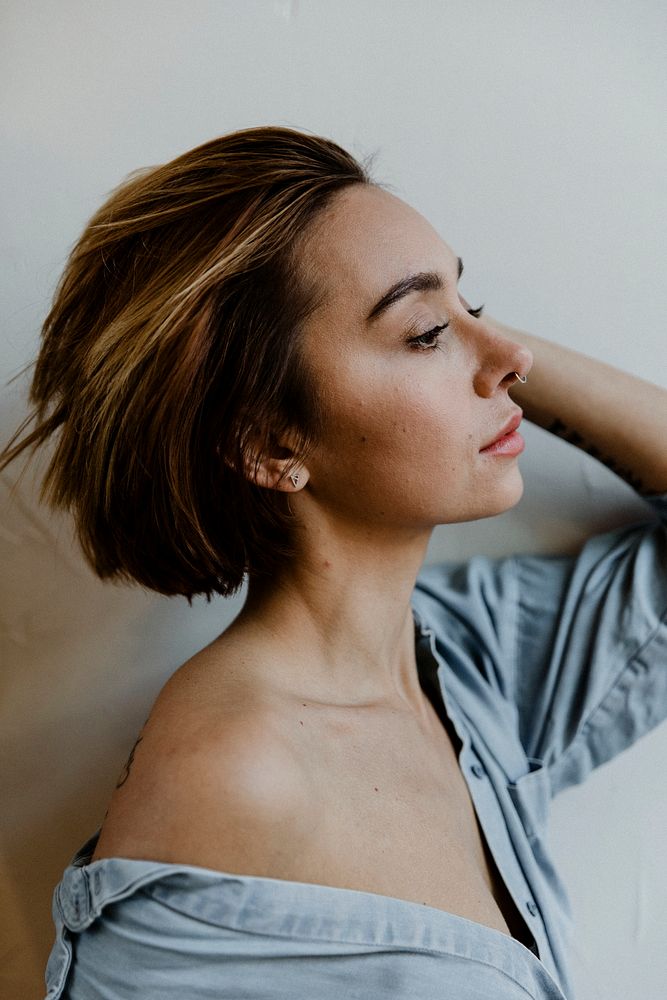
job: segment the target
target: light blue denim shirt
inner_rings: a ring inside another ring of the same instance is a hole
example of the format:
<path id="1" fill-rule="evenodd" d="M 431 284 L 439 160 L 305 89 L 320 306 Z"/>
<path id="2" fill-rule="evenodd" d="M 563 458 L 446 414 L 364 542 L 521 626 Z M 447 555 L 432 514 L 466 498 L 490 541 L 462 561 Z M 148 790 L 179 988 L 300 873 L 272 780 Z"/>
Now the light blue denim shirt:
<path id="1" fill-rule="evenodd" d="M 574 1000 L 567 953 L 573 929 L 567 894 L 550 858 L 546 834 L 550 801 L 559 791 L 584 780 L 591 770 L 623 751 L 667 716 L 667 494 L 643 497 L 657 516 L 589 538 L 576 556 L 523 555 L 496 559 L 481 556 L 423 567 L 412 597 L 419 679 L 430 677 L 461 743 L 459 761 L 480 824 L 500 874 L 533 938 L 532 949 L 502 932 L 439 909 L 375 893 L 212 870 L 189 865 L 111 858 L 90 863 L 99 829 L 74 856 L 54 892 L 52 912 L 57 935 L 46 968 L 47 1000 L 213 1000 L 249 998 L 332 1000 L 407 998 L 422 1000 Z"/>

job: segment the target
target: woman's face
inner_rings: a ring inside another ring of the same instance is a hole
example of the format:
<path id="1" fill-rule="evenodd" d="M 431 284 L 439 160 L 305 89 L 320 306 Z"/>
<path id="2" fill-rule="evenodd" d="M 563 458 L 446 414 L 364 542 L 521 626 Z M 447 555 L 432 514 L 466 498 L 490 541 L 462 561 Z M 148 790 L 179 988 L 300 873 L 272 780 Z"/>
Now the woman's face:
<path id="1" fill-rule="evenodd" d="M 479 452 L 497 437 L 518 408 L 508 395 L 516 371 L 525 376 L 532 364 L 531 351 L 502 335 L 483 317 L 471 316 L 468 304 L 457 291 L 458 258 L 427 221 L 405 202 L 378 188 L 360 185 L 343 190 L 312 231 L 306 244 L 304 262 L 328 293 L 323 304 L 311 317 L 305 329 L 304 350 L 319 386 L 326 413 L 326 432 L 306 461 L 310 499 L 333 515 L 357 523 L 418 532 L 440 523 L 463 521 L 494 515 L 514 506 L 524 490 L 517 457 Z M 375 306 L 395 283 L 419 272 L 438 272 L 443 283 L 440 289 L 411 291 L 376 312 Z M 449 326 L 435 334 L 425 334 L 445 322 Z M 423 333 L 421 342 L 409 342 Z"/>

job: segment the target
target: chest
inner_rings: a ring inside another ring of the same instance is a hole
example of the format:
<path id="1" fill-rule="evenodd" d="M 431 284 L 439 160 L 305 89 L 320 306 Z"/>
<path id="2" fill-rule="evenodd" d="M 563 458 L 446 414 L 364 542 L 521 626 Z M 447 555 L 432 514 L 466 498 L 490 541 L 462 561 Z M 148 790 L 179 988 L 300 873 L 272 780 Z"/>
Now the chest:
<path id="1" fill-rule="evenodd" d="M 307 855 L 297 858 L 294 879 L 377 893 L 434 907 L 490 927 L 514 937 L 530 948 L 531 936 L 499 874 L 475 812 L 469 791 L 458 762 L 458 739 L 446 716 L 440 718 L 433 708 L 433 728 L 429 735 L 395 723 L 390 732 L 363 732 L 340 723 L 329 736 L 308 750 L 313 833 Z"/>

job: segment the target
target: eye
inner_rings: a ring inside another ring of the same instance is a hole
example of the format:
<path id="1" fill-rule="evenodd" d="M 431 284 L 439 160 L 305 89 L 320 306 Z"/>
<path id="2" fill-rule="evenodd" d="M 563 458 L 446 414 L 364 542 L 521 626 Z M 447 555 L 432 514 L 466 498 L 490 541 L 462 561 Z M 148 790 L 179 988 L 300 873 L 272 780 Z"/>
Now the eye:
<path id="1" fill-rule="evenodd" d="M 440 326 L 435 327 L 430 330 L 424 332 L 415 337 L 409 338 L 408 343 L 416 349 L 420 350 L 431 349 L 437 346 L 437 340 L 440 332 L 445 329 L 449 324 L 445 323 Z M 431 338 L 435 338 L 435 342 L 430 344 L 424 343 L 424 340 L 430 340 Z"/>
<path id="2" fill-rule="evenodd" d="M 439 346 L 438 341 L 440 332 L 448 327 L 449 323 L 447 322 L 439 326 L 435 327 L 416 336 L 408 339 L 408 343 L 416 350 L 432 350 Z M 475 309 L 467 309 L 468 313 L 478 318 L 482 312 L 484 307 L 483 305 Z M 425 340 L 431 340 L 436 339 L 431 343 L 424 343 Z"/>

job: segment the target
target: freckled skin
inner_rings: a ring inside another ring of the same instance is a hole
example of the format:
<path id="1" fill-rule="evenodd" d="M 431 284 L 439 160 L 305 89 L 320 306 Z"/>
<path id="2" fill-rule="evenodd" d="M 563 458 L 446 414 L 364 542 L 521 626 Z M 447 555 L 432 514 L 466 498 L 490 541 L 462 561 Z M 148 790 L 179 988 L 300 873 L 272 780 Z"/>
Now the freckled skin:
<path id="1" fill-rule="evenodd" d="M 516 459 L 492 459 L 479 453 L 517 408 L 506 392 L 515 382 L 513 370 L 528 371 L 533 359 L 528 349 L 504 336 L 482 316 L 473 318 L 457 288 L 457 256 L 423 217 L 403 201 L 382 190 L 357 186 L 340 193 L 323 223 L 315 229 L 307 244 L 308 268 L 328 289 L 328 298 L 306 326 L 305 348 L 316 373 L 320 375 L 329 429 L 306 464 L 319 506 L 340 517 L 375 523 L 381 516 L 386 524 L 411 530 L 495 515 L 514 505 L 522 496 L 523 484 Z M 364 322 L 371 307 L 394 281 L 418 270 L 440 270 L 448 283 L 446 290 L 412 293 L 395 304 L 370 327 Z M 405 343 L 409 326 L 424 332 L 446 321 L 450 324 L 436 339 L 438 347 L 418 350 Z"/>
<path id="2" fill-rule="evenodd" d="M 514 372 L 528 373 L 533 354 L 482 316 L 474 316 L 457 288 L 458 257 L 423 216 L 400 199 L 378 188 L 358 184 L 337 194 L 300 244 L 298 265 L 323 294 L 320 304 L 304 323 L 300 345 L 316 385 L 323 416 L 323 432 L 305 456 L 295 452 L 289 433 L 253 474 L 261 487 L 286 490 L 293 518 L 295 554 L 275 579 L 250 581 L 246 603 L 226 635 L 226 641 L 253 649 L 257 686 L 276 685 L 323 702 L 407 706 L 425 727 L 430 723 L 416 669 L 413 620 L 409 597 L 435 525 L 495 516 L 518 503 L 524 489 L 516 457 L 494 457 L 479 453 L 520 409 L 508 393 L 516 383 Z M 409 293 L 369 323 L 366 316 L 394 283 L 420 271 L 437 271 L 444 281 L 443 289 Z M 288 475 L 297 468 L 300 476 L 296 490 Z M 436 337 L 422 336 L 447 323 Z"/>

